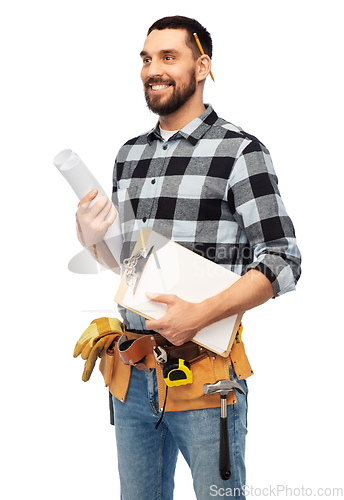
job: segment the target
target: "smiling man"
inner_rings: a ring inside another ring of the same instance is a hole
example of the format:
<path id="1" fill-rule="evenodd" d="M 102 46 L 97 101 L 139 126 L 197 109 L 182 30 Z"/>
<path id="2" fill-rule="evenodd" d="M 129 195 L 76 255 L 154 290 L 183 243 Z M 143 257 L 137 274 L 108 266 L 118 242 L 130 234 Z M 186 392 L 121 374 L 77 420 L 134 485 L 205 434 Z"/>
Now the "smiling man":
<path id="1" fill-rule="evenodd" d="M 122 261 L 131 255 L 140 230 L 146 226 L 241 276 L 232 287 L 201 303 L 187 302 L 174 295 L 150 294 L 151 300 L 167 304 L 167 314 L 158 320 L 146 320 L 129 309 L 120 308 L 129 340 L 138 339 L 145 335 L 160 334 L 175 347 L 188 348 L 194 335 L 202 328 L 230 315 L 241 313 L 294 289 L 300 274 L 300 255 L 296 242 L 293 225 L 286 211 L 277 186 L 277 179 L 268 150 L 258 139 L 218 116 L 211 106 L 203 103 L 204 84 L 211 70 L 212 42 L 209 32 L 195 20 L 179 16 L 160 19 L 149 30 L 141 52 L 142 66 L 141 75 L 147 107 L 160 118 L 154 129 L 128 141 L 119 151 L 114 168 L 113 200 L 119 211 L 123 233 Z M 171 500 L 173 496 L 174 475 L 178 452 L 182 453 L 191 470 L 197 500 L 211 499 L 215 491 L 229 491 L 232 498 L 244 498 L 245 474 L 245 438 L 247 431 L 247 379 L 252 373 L 239 334 L 230 354 L 226 359 L 209 351 L 197 351 L 196 362 L 192 364 L 193 384 L 170 388 L 163 408 L 164 387 L 160 367 L 152 355 L 146 355 L 139 370 L 135 365 L 126 372 L 118 358 L 110 384 L 115 422 L 122 500 Z M 246 394 L 232 392 L 228 399 L 228 432 L 232 473 L 228 481 L 220 478 L 218 469 L 220 397 L 204 395 L 202 384 L 231 378 L 238 382 Z M 96 257 L 113 269 L 117 267 L 102 241 L 107 228 L 117 214 L 113 213 L 105 220 L 109 206 L 104 198 L 88 209 L 94 194 L 90 193 L 82 202 L 77 213 L 80 229 L 89 235 L 98 252 Z M 193 36 L 196 31 L 206 54 L 201 54 Z M 134 213 L 134 219 L 127 220 L 128 199 Z M 119 397 L 118 390 L 125 386 L 124 393 Z"/>

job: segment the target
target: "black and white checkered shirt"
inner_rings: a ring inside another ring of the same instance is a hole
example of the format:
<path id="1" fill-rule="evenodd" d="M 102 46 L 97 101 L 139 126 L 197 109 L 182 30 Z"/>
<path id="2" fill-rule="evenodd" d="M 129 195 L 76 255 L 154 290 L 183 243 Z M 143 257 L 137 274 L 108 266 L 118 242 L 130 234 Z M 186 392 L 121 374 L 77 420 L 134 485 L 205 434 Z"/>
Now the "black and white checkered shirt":
<path id="1" fill-rule="evenodd" d="M 300 274 L 301 257 L 296 242 L 293 225 L 286 211 L 277 186 L 277 179 L 268 150 L 259 140 L 219 117 L 209 105 L 205 112 L 164 143 L 159 131 L 159 126 L 149 132 L 130 140 L 120 149 L 115 164 L 113 182 L 113 202 L 119 209 L 124 239 L 122 258 L 130 256 L 142 227 L 148 227 L 199 254 L 241 275 L 251 269 L 257 269 L 270 279 L 276 296 L 294 289 Z"/>

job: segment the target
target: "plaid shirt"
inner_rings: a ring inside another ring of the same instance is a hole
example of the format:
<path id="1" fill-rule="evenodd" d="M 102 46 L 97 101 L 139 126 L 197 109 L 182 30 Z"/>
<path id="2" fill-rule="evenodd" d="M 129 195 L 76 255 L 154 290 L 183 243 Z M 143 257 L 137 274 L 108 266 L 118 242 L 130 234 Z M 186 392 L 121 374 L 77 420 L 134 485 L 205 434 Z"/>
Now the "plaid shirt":
<path id="1" fill-rule="evenodd" d="M 241 275 L 251 269 L 258 269 L 269 279 L 277 296 L 294 289 L 300 274 L 300 253 L 296 243 L 293 225 L 286 211 L 279 193 L 276 176 L 268 150 L 259 140 L 219 117 L 209 105 L 205 112 L 164 143 L 158 125 L 152 130 L 129 141 L 120 149 L 115 164 L 113 182 L 113 202 L 119 209 L 124 239 L 122 258 L 130 257 L 142 227 L 148 227 L 199 254 Z"/>

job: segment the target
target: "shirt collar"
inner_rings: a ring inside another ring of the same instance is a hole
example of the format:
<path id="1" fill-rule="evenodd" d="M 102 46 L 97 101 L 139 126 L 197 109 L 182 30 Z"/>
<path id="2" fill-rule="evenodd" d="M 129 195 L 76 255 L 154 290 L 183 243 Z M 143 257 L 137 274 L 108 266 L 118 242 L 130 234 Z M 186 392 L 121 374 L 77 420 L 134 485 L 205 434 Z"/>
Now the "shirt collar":
<path id="1" fill-rule="evenodd" d="M 189 123 L 174 136 L 173 137 L 177 138 L 182 137 L 187 139 L 194 147 L 200 138 L 201 139 L 204 135 L 209 129 L 216 121 L 218 117 L 211 105 L 205 104 L 206 110 L 198 117 Z M 153 140 L 160 139 L 158 140 L 163 140 L 160 133 L 159 126 L 159 121 L 156 126 L 147 134 L 147 139 L 150 145 Z"/>

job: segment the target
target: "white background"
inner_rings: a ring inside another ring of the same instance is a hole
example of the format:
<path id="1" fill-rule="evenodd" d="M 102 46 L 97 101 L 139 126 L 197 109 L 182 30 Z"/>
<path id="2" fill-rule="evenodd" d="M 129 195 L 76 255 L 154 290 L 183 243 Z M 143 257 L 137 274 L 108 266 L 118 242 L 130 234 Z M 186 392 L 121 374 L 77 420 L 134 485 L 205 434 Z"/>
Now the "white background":
<path id="1" fill-rule="evenodd" d="M 219 115 L 257 136 L 269 148 L 279 178 L 281 194 L 294 223 L 303 258 L 303 274 L 296 291 L 245 314 L 244 341 L 255 375 L 249 381 L 249 431 L 247 445 L 247 484 L 257 490 L 281 484 L 292 488 L 344 487 L 342 476 L 343 421 L 342 392 L 343 325 L 342 320 L 342 254 L 343 242 L 342 203 L 343 93 L 341 1 L 227 1 L 121 2 L 104 0 L 14 1 L 3 3 L 0 18 L 1 65 L 1 152 L 2 176 L 1 211 L 2 216 L 1 279 L 3 293 L 1 321 L 1 437 L 3 498 L 10 499 L 119 498 L 114 429 L 109 424 L 107 392 L 98 369 L 87 384 L 80 381 L 84 362 L 71 356 L 77 339 L 94 318 L 117 314 L 113 299 L 118 281 L 108 271 L 91 275 L 72 274 L 67 267 L 69 260 L 81 250 L 75 236 L 76 196 L 52 164 L 53 156 L 66 147 L 78 153 L 110 195 L 113 161 L 122 142 L 154 126 L 157 118 L 146 109 L 139 75 L 141 64 L 139 56 L 148 27 L 160 17 L 178 14 L 196 18 L 210 30 L 214 44 L 213 72 L 216 82 L 207 81 L 204 100 L 211 103 Z M 182 458 L 178 464 L 175 499 L 194 498 L 189 472 Z"/>

